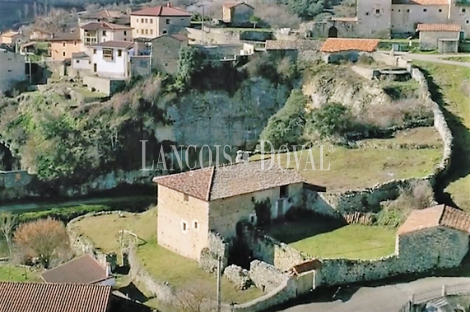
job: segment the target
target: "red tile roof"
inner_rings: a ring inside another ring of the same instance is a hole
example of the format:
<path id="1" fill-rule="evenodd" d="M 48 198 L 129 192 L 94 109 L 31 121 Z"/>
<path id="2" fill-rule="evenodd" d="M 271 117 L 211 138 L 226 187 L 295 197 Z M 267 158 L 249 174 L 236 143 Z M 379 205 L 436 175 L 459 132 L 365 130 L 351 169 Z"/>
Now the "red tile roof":
<path id="1" fill-rule="evenodd" d="M 470 234 L 470 215 L 458 209 L 443 205 L 436 206 L 420 210 L 414 210 L 399 229 L 398 231 L 398 235 L 402 235 L 421 230 L 435 227 L 442 226 L 466 232 Z"/>
<path id="2" fill-rule="evenodd" d="M 170 6 L 172 5 L 169 5 L 165 6 L 159 6 L 147 8 L 137 11 L 131 13 L 131 15 L 138 16 L 180 16 L 185 17 L 192 16 L 192 14 L 187 12 L 180 8 L 174 7 Z"/>
<path id="3" fill-rule="evenodd" d="M 6 282 L 0 282 L 0 311 L 3 312 L 106 312 L 111 293 L 111 286 L 88 285 L 70 284 L 52 284 L 30 283 Z"/>
<path id="4" fill-rule="evenodd" d="M 322 265 L 320 261 L 316 259 L 313 259 L 294 266 L 289 270 L 292 274 L 297 275 L 299 275 L 305 272 L 306 272 L 319 269 Z"/>
<path id="5" fill-rule="evenodd" d="M 460 32 L 461 30 L 461 26 L 456 24 L 418 24 L 417 29 L 417 31 L 422 32 Z"/>
<path id="6" fill-rule="evenodd" d="M 418 5 L 437 6 L 448 6 L 449 4 L 449 0 L 392 0 L 392 4 L 395 5 L 403 4 L 414 5 Z"/>
<path id="7" fill-rule="evenodd" d="M 122 25 L 115 24 L 104 22 L 91 22 L 87 24 L 82 26 L 81 28 L 88 31 L 94 31 L 103 29 L 110 30 L 127 30 L 132 29 L 131 27 Z"/>
<path id="8" fill-rule="evenodd" d="M 263 161 L 256 161 L 226 166 L 212 167 L 159 177 L 154 178 L 154 182 L 164 186 L 189 195 L 205 201 L 209 201 L 226 198 L 281 186 L 304 182 L 303 178 L 297 171 L 290 169 L 283 169 L 277 163 L 267 160 Z"/>
<path id="9" fill-rule="evenodd" d="M 103 266 L 94 258 L 90 255 L 86 255 L 74 259 L 53 269 L 47 271 L 42 274 L 42 278 L 49 283 L 63 283 L 86 284 L 91 284 L 106 280 L 108 278 L 107 269 Z"/>
<path id="10" fill-rule="evenodd" d="M 341 38 L 328 38 L 319 51 L 329 53 L 335 52 L 352 51 L 372 52 L 376 50 L 380 40 L 372 39 L 363 39 Z"/>

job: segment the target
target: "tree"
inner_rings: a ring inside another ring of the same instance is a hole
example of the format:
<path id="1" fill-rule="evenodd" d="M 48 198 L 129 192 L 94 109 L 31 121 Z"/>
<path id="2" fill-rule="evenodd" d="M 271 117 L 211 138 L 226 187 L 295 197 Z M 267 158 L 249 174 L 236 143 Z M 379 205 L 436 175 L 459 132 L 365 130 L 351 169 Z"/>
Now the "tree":
<path id="1" fill-rule="evenodd" d="M 67 260 L 70 253 L 69 238 L 64 225 L 62 222 L 49 218 L 43 219 L 21 224 L 14 233 L 14 241 L 18 246 L 22 256 L 26 259 L 38 258 L 39 263 L 45 268 L 49 267 L 52 260 Z"/>
<path id="2" fill-rule="evenodd" d="M 320 108 L 313 111 L 308 121 L 308 126 L 311 130 L 316 131 L 323 137 L 334 135 L 340 135 L 347 131 L 351 129 L 352 123 L 352 116 L 349 108 L 341 104 L 337 103 L 328 103 Z"/>
<path id="3" fill-rule="evenodd" d="M 253 28 L 256 28 L 256 26 L 261 20 L 261 18 L 257 16 L 253 15 L 250 17 L 250 21 L 253 25 Z"/>
<path id="4" fill-rule="evenodd" d="M 12 214 L 8 212 L 3 212 L 1 213 L 0 214 L 0 232 L 4 237 L 6 242 L 9 249 L 9 254 L 11 259 L 12 253 L 12 238 L 13 230 L 15 226 L 16 222 L 16 217 Z"/>

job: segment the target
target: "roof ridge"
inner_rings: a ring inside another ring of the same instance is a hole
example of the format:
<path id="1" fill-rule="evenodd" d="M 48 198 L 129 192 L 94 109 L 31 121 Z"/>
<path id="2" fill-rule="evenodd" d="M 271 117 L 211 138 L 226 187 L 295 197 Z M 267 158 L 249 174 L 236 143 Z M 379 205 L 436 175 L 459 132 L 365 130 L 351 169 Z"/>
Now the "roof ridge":
<path id="1" fill-rule="evenodd" d="M 214 177 L 216 169 L 216 167 L 212 166 L 212 170 L 209 181 L 209 185 L 208 192 L 206 196 L 206 200 L 209 201 L 211 196 L 211 193 L 213 185 Z"/>

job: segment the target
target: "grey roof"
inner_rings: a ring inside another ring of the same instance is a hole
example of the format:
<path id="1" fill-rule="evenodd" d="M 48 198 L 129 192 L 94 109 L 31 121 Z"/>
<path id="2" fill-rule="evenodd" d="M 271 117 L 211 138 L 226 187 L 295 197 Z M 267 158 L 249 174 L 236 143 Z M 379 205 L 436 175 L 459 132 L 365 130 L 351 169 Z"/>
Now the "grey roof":
<path id="1" fill-rule="evenodd" d="M 125 41 L 107 41 L 95 45 L 93 46 L 100 47 L 110 47 L 115 48 L 128 49 L 132 47 L 133 46 L 133 42 Z"/>
<path id="2" fill-rule="evenodd" d="M 88 59 L 91 57 L 84 52 L 75 52 L 77 53 L 72 53 L 72 59 Z"/>

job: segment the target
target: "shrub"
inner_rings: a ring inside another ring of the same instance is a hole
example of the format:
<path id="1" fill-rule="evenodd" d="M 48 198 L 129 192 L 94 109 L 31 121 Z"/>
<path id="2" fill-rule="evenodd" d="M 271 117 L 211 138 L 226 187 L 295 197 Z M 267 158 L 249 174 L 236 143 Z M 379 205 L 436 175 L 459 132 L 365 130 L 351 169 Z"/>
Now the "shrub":
<path id="1" fill-rule="evenodd" d="M 270 225 L 271 219 L 271 204 L 269 198 L 267 198 L 267 199 L 263 201 L 255 202 L 254 206 L 257 218 L 257 225 L 260 226 L 265 226 Z"/>
<path id="2" fill-rule="evenodd" d="M 263 141 L 268 141 L 272 144 L 273 148 L 277 149 L 282 145 L 286 144 L 291 145 L 297 144 L 301 139 L 305 122 L 304 112 L 307 101 L 307 99 L 300 89 L 293 89 L 285 105 L 274 115 L 267 121 L 269 122 L 259 137 Z M 262 147 L 266 150 L 266 146 Z"/>
<path id="3" fill-rule="evenodd" d="M 300 27 L 301 19 L 295 14 L 286 9 L 285 5 L 278 3 L 274 1 L 256 1 L 255 5 L 257 14 L 261 19 L 264 23 L 268 24 L 271 28 L 291 28 L 296 29 Z"/>
<path id="4" fill-rule="evenodd" d="M 324 105 L 320 108 L 313 110 L 307 121 L 308 129 L 313 132 L 315 131 L 319 133 L 321 137 L 325 137 L 344 134 L 347 131 L 352 129 L 352 115 L 350 109 L 347 107 L 338 103 L 331 103 Z"/>
<path id="5" fill-rule="evenodd" d="M 52 261 L 59 261 L 68 260 L 71 255 L 71 250 L 69 244 L 69 238 L 64 225 L 62 222 L 48 218 L 49 219 L 44 219 L 22 224 L 17 228 L 14 234 L 14 240 L 18 247 L 23 259 L 29 259 L 38 258 L 39 263 L 45 268 L 50 267 Z"/>

